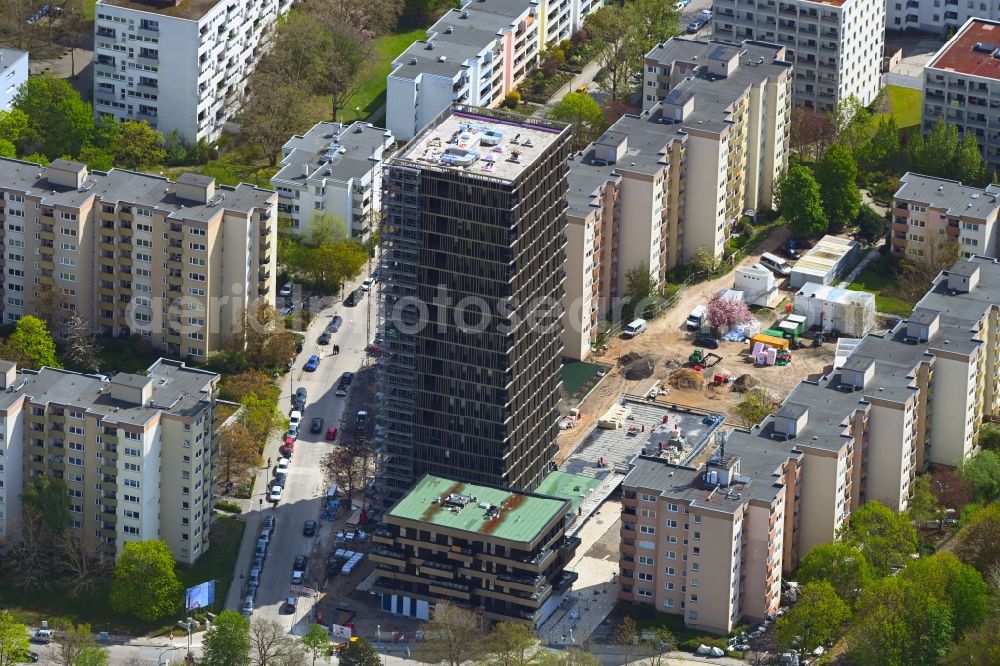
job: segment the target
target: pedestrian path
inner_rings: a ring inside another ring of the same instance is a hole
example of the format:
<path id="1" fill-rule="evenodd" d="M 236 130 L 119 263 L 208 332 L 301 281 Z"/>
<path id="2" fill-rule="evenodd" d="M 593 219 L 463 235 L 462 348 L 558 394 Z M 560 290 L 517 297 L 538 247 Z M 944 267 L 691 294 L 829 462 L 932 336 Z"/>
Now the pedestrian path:
<path id="1" fill-rule="evenodd" d="M 624 480 L 626 475 L 612 470 L 604 479 L 600 485 L 581 503 L 578 514 L 568 528 L 568 533 L 572 536 L 576 534 L 596 511 Z"/>
<path id="2" fill-rule="evenodd" d="M 846 288 L 860 275 L 863 270 L 879 256 L 881 246 L 886 242 L 882 238 L 878 243 L 870 249 L 866 255 L 848 275 L 845 279 L 837 285 L 840 288 Z"/>

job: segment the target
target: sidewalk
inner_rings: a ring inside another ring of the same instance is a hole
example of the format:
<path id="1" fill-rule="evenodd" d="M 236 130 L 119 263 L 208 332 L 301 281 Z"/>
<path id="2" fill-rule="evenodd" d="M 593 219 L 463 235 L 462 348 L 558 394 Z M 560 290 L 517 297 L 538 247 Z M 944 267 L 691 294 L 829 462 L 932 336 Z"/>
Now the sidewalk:
<path id="1" fill-rule="evenodd" d="M 586 84 L 589 88 L 592 84 L 594 78 L 600 70 L 600 64 L 595 60 L 585 65 L 581 73 L 576 75 L 566 84 L 556 91 L 550 99 L 533 113 L 532 116 L 541 117 L 547 115 L 548 111 L 559 103 L 565 95 L 576 90 L 578 86 Z"/>

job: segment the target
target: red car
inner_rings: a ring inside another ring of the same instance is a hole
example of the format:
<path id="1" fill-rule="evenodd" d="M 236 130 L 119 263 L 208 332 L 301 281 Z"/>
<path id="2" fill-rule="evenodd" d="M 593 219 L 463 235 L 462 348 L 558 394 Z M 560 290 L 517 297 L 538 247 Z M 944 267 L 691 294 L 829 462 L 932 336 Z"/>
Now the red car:
<path id="1" fill-rule="evenodd" d="M 294 444 L 285 444 L 280 448 L 280 452 L 285 458 L 290 459 L 292 456 L 294 449 Z"/>
<path id="2" fill-rule="evenodd" d="M 326 441 L 332 441 L 336 440 L 338 432 L 337 428 L 331 425 L 326 432 Z"/>

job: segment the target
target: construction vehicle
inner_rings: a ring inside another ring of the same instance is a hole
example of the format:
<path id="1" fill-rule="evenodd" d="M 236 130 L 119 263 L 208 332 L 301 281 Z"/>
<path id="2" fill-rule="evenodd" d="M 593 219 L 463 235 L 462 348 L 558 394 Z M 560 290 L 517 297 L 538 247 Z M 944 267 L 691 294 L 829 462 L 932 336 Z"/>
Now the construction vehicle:
<path id="1" fill-rule="evenodd" d="M 785 366 L 791 363 L 791 354 L 789 350 L 785 349 L 781 349 L 777 351 L 774 366 Z"/>
<path id="2" fill-rule="evenodd" d="M 721 362 L 722 358 L 720 355 L 710 352 L 706 353 L 704 349 L 700 348 L 695 348 L 695 350 L 689 355 L 688 362 L 693 365 L 703 367 L 701 368 L 711 367 Z"/>

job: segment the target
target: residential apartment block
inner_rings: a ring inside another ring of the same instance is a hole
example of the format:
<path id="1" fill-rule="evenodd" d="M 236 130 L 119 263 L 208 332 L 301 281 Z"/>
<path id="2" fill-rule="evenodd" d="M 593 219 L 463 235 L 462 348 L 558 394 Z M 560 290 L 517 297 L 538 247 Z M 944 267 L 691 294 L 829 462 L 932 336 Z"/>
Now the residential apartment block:
<path id="1" fill-rule="evenodd" d="M 4 47 L 0 47 L 0 111 L 9 111 L 12 107 L 13 100 L 20 86 L 28 80 L 29 66 L 29 52 Z"/>
<path id="2" fill-rule="evenodd" d="M 2 265 L 4 276 L 3 322 L 16 322 L 23 314 L 43 314 L 63 324 L 75 313 L 92 324 L 94 334 L 119 336 L 137 333 L 171 356 L 202 360 L 240 330 L 247 305 L 261 301 L 274 303 L 277 254 L 276 193 L 244 184 L 234 187 L 216 186 L 213 178 L 184 173 L 176 182 L 161 177 L 127 171 L 91 172 L 82 164 L 57 159 L 47 167 L 28 162 L 0 158 L 0 238 L 4 247 Z M 52 298 L 38 299 L 39 292 L 47 292 Z"/>
<path id="3" fill-rule="evenodd" d="M 997 219 L 1000 212 L 1000 187 L 992 185 L 982 189 L 955 181 L 907 172 L 901 179 L 901 186 L 895 194 L 892 212 L 891 251 L 894 256 L 918 260 L 931 261 L 949 256 L 956 248 L 961 257 L 969 258 L 975 255 L 997 258 Z"/>
<path id="4" fill-rule="evenodd" d="M 929 131 L 940 116 L 950 125 L 957 126 L 959 133 L 973 132 L 984 151 L 984 157 L 993 168 L 1000 168 L 1000 21 L 970 18 L 952 39 L 945 44 L 924 67 L 922 124 L 924 131 Z"/>
<path id="5" fill-rule="evenodd" d="M 1000 288 L 1000 261 L 972 256 L 942 273 L 908 318 L 888 332 L 866 335 L 843 363 L 817 381 L 801 381 L 786 398 L 778 411 L 751 429 L 730 432 L 721 450 L 705 469 L 673 468 L 662 461 L 641 459 L 623 484 L 622 572 L 631 567 L 635 583 L 621 592 L 624 599 L 653 603 L 660 611 L 684 613 L 686 624 L 728 632 L 741 614 L 753 620 L 773 604 L 771 570 L 765 566 L 749 567 L 743 561 L 763 549 L 768 565 L 781 555 L 777 567 L 790 573 L 813 547 L 836 540 L 840 530 L 849 523 L 851 514 L 867 501 L 877 500 L 898 511 L 906 510 L 915 476 L 933 465 L 957 466 L 980 450 L 976 436 L 982 423 L 1000 414 L 1000 310 L 995 296 Z M 783 537 L 779 543 L 765 527 L 739 531 L 740 506 L 755 498 L 753 476 L 745 470 L 769 471 L 785 488 Z M 704 521 L 683 514 L 684 500 L 692 500 L 688 513 L 711 506 L 713 499 L 725 519 L 708 527 Z M 740 476 L 708 477 L 721 460 L 740 460 Z M 741 600 L 732 586 L 732 575 L 743 570 L 740 586 Z M 662 516 L 665 501 L 667 524 L 656 525 L 651 520 Z M 667 544 L 651 539 L 658 533 L 666 529 Z M 747 540 L 751 535 L 758 537 L 757 550 Z M 665 570 L 660 562 L 665 551 L 668 562 Z"/>
<path id="6" fill-rule="evenodd" d="M 748 39 L 777 43 L 787 48 L 789 58 L 795 65 L 794 103 L 823 113 L 833 111 L 840 101 L 853 96 L 864 105 L 870 104 L 881 89 L 881 70 L 884 47 L 885 5 L 881 0 L 719 0 L 714 4 L 713 35 L 716 39 L 735 42 Z"/>
<path id="7" fill-rule="evenodd" d="M 0 488 L 0 534 L 17 535 L 21 527 L 20 496 L 33 477 L 44 476 L 65 482 L 70 494 L 70 531 L 89 547 L 114 557 L 127 541 L 164 539 L 179 563 L 193 564 L 208 550 L 213 499 L 214 457 L 217 453 L 215 399 L 219 374 L 186 367 L 183 363 L 160 359 L 142 375 L 121 373 L 111 379 L 48 368 L 37 370 L 18 369 L 13 363 L 0 360 L 0 424 L 3 484 Z"/>
<path id="8" fill-rule="evenodd" d="M 604 4 L 602 0 L 470 0 L 457 9 L 452 9 L 427 30 L 427 39 L 415 42 L 395 60 L 387 81 L 387 126 L 396 138 L 408 141 L 453 104 L 487 107 L 495 107 L 522 82 L 542 51 L 570 37 L 582 25 L 584 18 Z"/>
<path id="9" fill-rule="evenodd" d="M 469 608 L 481 610 L 486 620 L 527 623 L 537 627 L 556 610 L 562 595 L 578 577 L 575 572 L 564 572 L 564 568 L 573 558 L 581 539 L 565 535 L 572 506 L 568 499 L 514 491 L 427 475 L 388 512 L 371 536 L 374 546 L 368 557 L 376 564 L 376 579 L 371 590 L 381 595 L 382 611 L 426 621 L 436 601 L 446 601 Z"/>
<path id="10" fill-rule="evenodd" d="M 96 114 L 147 122 L 165 135 L 175 131 L 192 144 L 201 139 L 214 142 L 235 114 L 248 79 L 266 48 L 264 36 L 270 26 L 291 7 L 292 0 L 98 0 L 96 11 L 94 61 L 94 106 Z"/>
<path id="11" fill-rule="evenodd" d="M 518 490 L 533 490 L 550 470 L 558 433 L 562 322 L 557 307 L 563 296 L 565 249 L 565 201 L 570 128 L 561 124 L 482 109 L 455 107 L 387 162 L 383 174 L 383 221 L 380 234 L 382 279 L 379 329 L 387 354 L 378 360 L 381 399 L 376 414 L 376 443 L 383 454 L 378 462 L 384 502 L 397 499 L 426 473 Z"/>
<path id="12" fill-rule="evenodd" d="M 705 465 L 698 468 L 672 464 L 663 459 L 640 456 L 623 482 L 619 580 L 621 601 L 653 605 L 657 611 L 682 615 L 686 626 L 727 634 L 743 620 L 762 620 L 775 612 L 780 604 L 781 580 L 787 540 L 799 518 L 795 506 L 799 481 L 798 457 L 776 452 L 748 456 L 734 455 L 727 448 L 716 451 Z"/>
<path id="13" fill-rule="evenodd" d="M 291 231 L 307 232 L 315 216 L 331 216 L 343 222 L 353 238 L 368 239 L 375 221 L 374 216 L 380 208 L 381 174 L 383 156 L 394 147 L 394 138 L 390 132 L 367 123 L 357 122 L 347 125 L 330 122 L 319 122 L 303 135 L 293 137 L 282 147 L 282 167 L 270 180 L 279 196 L 278 207 L 279 219 L 289 219 Z"/>
<path id="14" fill-rule="evenodd" d="M 784 60 L 784 47 L 751 41 L 740 45 L 675 38 L 655 47 L 645 58 L 644 111 L 638 115 L 625 115 L 587 149 L 571 157 L 569 175 L 564 343 L 566 356 L 584 358 L 598 333 L 597 323 L 612 311 L 616 299 L 625 297 L 627 272 L 644 264 L 661 282 L 671 268 L 690 259 L 700 247 L 721 258 L 732 224 L 748 209 L 771 208 L 774 180 L 787 163 L 789 120 L 791 112 L 791 64 Z"/>
<path id="15" fill-rule="evenodd" d="M 934 33 L 950 34 L 956 31 L 970 18 L 1000 20 L 1000 6 L 992 0 L 886 0 L 886 28 L 890 30 L 917 30 Z"/>

